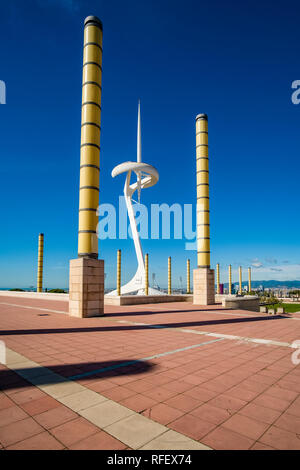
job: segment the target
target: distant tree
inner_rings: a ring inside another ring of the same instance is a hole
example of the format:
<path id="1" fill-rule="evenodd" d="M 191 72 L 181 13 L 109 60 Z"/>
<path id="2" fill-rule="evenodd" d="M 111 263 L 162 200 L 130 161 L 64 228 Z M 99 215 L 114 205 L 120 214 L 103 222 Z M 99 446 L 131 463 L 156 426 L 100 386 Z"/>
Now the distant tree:
<path id="1" fill-rule="evenodd" d="M 47 292 L 51 293 L 65 293 L 67 292 L 63 289 L 57 288 L 56 289 L 52 289 Z"/>
<path id="2" fill-rule="evenodd" d="M 295 298 L 298 299 L 299 299 L 300 295 L 300 290 L 292 290 L 294 291 L 290 291 L 290 295 Z"/>
<path id="3" fill-rule="evenodd" d="M 24 289 L 18 288 L 13 288 L 9 290 L 12 291 L 24 292 Z"/>

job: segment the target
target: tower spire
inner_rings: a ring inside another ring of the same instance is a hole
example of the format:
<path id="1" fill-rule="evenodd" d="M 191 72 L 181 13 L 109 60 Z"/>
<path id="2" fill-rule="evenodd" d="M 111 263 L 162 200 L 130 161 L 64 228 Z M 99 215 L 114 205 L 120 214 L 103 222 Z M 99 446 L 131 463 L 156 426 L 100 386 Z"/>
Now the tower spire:
<path id="1" fill-rule="evenodd" d="M 140 99 L 138 102 L 138 113 L 137 132 L 137 162 L 141 162 L 141 125 L 140 106 Z"/>

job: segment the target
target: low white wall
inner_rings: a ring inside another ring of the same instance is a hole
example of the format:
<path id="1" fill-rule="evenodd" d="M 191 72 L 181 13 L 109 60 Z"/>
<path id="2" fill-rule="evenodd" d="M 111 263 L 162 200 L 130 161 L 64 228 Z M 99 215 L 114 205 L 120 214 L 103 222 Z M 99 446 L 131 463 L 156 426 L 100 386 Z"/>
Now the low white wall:
<path id="1" fill-rule="evenodd" d="M 68 301 L 69 299 L 69 294 L 60 293 L 50 293 L 42 292 L 44 293 L 30 292 L 8 291 L 0 291 L 0 296 L 24 298 L 55 300 L 59 300 Z"/>

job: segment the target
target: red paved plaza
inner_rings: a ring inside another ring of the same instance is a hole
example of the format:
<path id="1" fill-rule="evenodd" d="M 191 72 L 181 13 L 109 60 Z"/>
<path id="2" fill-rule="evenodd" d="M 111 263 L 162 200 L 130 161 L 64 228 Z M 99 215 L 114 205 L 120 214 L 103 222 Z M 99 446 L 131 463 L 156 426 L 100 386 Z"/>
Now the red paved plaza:
<path id="1" fill-rule="evenodd" d="M 186 303 L 178 303 L 117 307 L 105 306 L 105 317 L 78 319 L 66 315 L 68 304 L 64 301 L 42 300 L 0 296 L 0 338 L 9 349 L 68 380 L 96 393 L 100 397 L 108 399 L 105 403 L 122 405 L 121 409 L 149 418 L 147 423 L 157 423 L 211 449 L 300 449 L 300 368 L 291 361 L 294 350 L 290 345 L 300 338 L 300 315 L 269 316 L 264 314 L 224 309 L 220 306 L 201 307 Z M 88 413 L 84 416 L 67 400 L 65 404 L 18 374 L 18 364 L 14 367 L 0 365 L 0 448 L 12 449 L 133 449 L 112 426 L 93 422 Z"/>

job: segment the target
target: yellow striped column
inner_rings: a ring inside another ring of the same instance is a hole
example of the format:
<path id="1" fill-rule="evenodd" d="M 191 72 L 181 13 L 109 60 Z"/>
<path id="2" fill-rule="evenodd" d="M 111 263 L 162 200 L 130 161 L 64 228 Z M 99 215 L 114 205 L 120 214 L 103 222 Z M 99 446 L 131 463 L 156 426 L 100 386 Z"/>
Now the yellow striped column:
<path id="1" fill-rule="evenodd" d="M 149 289 L 149 257 L 147 253 L 145 256 L 145 295 L 148 295 Z"/>
<path id="2" fill-rule="evenodd" d="M 208 145 L 208 119 L 206 114 L 200 114 L 196 116 L 196 172 L 197 206 L 197 263 L 198 267 L 194 272 L 194 295 L 193 300 L 195 304 L 207 305 L 215 303 L 215 293 L 214 270 L 210 269 L 210 216 L 209 193 L 209 168 Z"/>
<path id="3" fill-rule="evenodd" d="M 197 259 L 198 267 L 203 267 L 210 268 L 210 219 L 209 215 L 210 211 L 209 200 L 209 176 L 208 153 L 208 122 L 206 114 L 199 114 L 196 118 L 196 156 L 197 188 Z"/>
<path id="4" fill-rule="evenodd" d="M 217 294 L 220 294 L 220 278 L 219 263 L 217 263 L 216 268 L 217 285 Z"/>
<path id="5" fill-rule="evenodd" d="M 239 294 L 242 294 L 242 268 L 240 265 L 239 270 Z"/>
<path id="6" fill-rule="evenodd" d="M 39 236 L 38 245 L 38 262 L 37 281 L 37 292 L 42 292 L 43 288 L 43 260 L 44 240 L 44 234 L 40 232 Z"/>
<path id="7" fill-rule="evenodd" d="M 171 295 L 172 293 L 172 286 L 171 269 L 171 257 L 169 257 L 168 260 L 168 295 Z"/>
<path id="8" fill-rule="evenodd" d="M 69 314 L 81 318 L 97 316 L 102 316 L 104 312 L 104 261 L 98 259 L 97 218 L 97 210 L 99 202 L 100 152 L 101 99 L 102 69 L 102 23 L 96 16 L 90 16 L 85 19 L 84 26 L 83 66 L 82 87 L 81 120 L 80 174 L 79 201 L 78 252 L 78 258 L 70 261 L 69 286 Z"/>
<path id="9" fill-rule="evenodd" d="M 250 293 L 252 289 L 251 288 L 251 267 L 249 267 L 248 270 L 248 287 L 249 293 Z"/>
<path id="10" fill-rule="evenodd" d="M 188 259 L 187 262 L 187 294 L 190 294 L 191 293 L 190 284 L 190 259 Z"/>
<path id="11" fill-rule="evenodd" d="M 232 293 L 232 267 L 233 266 L 229 265 L 229 287 L 228 291 L 231 296 Z"/>
<path id="12" fill-rule="evenodd" d="M 84 25 L 84 43 L 83 66 L 82 93 L 81 136 L 80 181 L 79 216 L 78 257 L 98 258 L 98 241 L 96 231 L 98 221 L 96 213 L 99 202 L 100 149 L 101 102 L 102 66 L 102 23 L 98 18 L 91 16 L 86 18 Z"/>
<path id="13" fill-rule="evenodd" d="M 121 294 L 121 250 L 118 250 L 117 253 L 117 295 L 120 296 Z"/>

